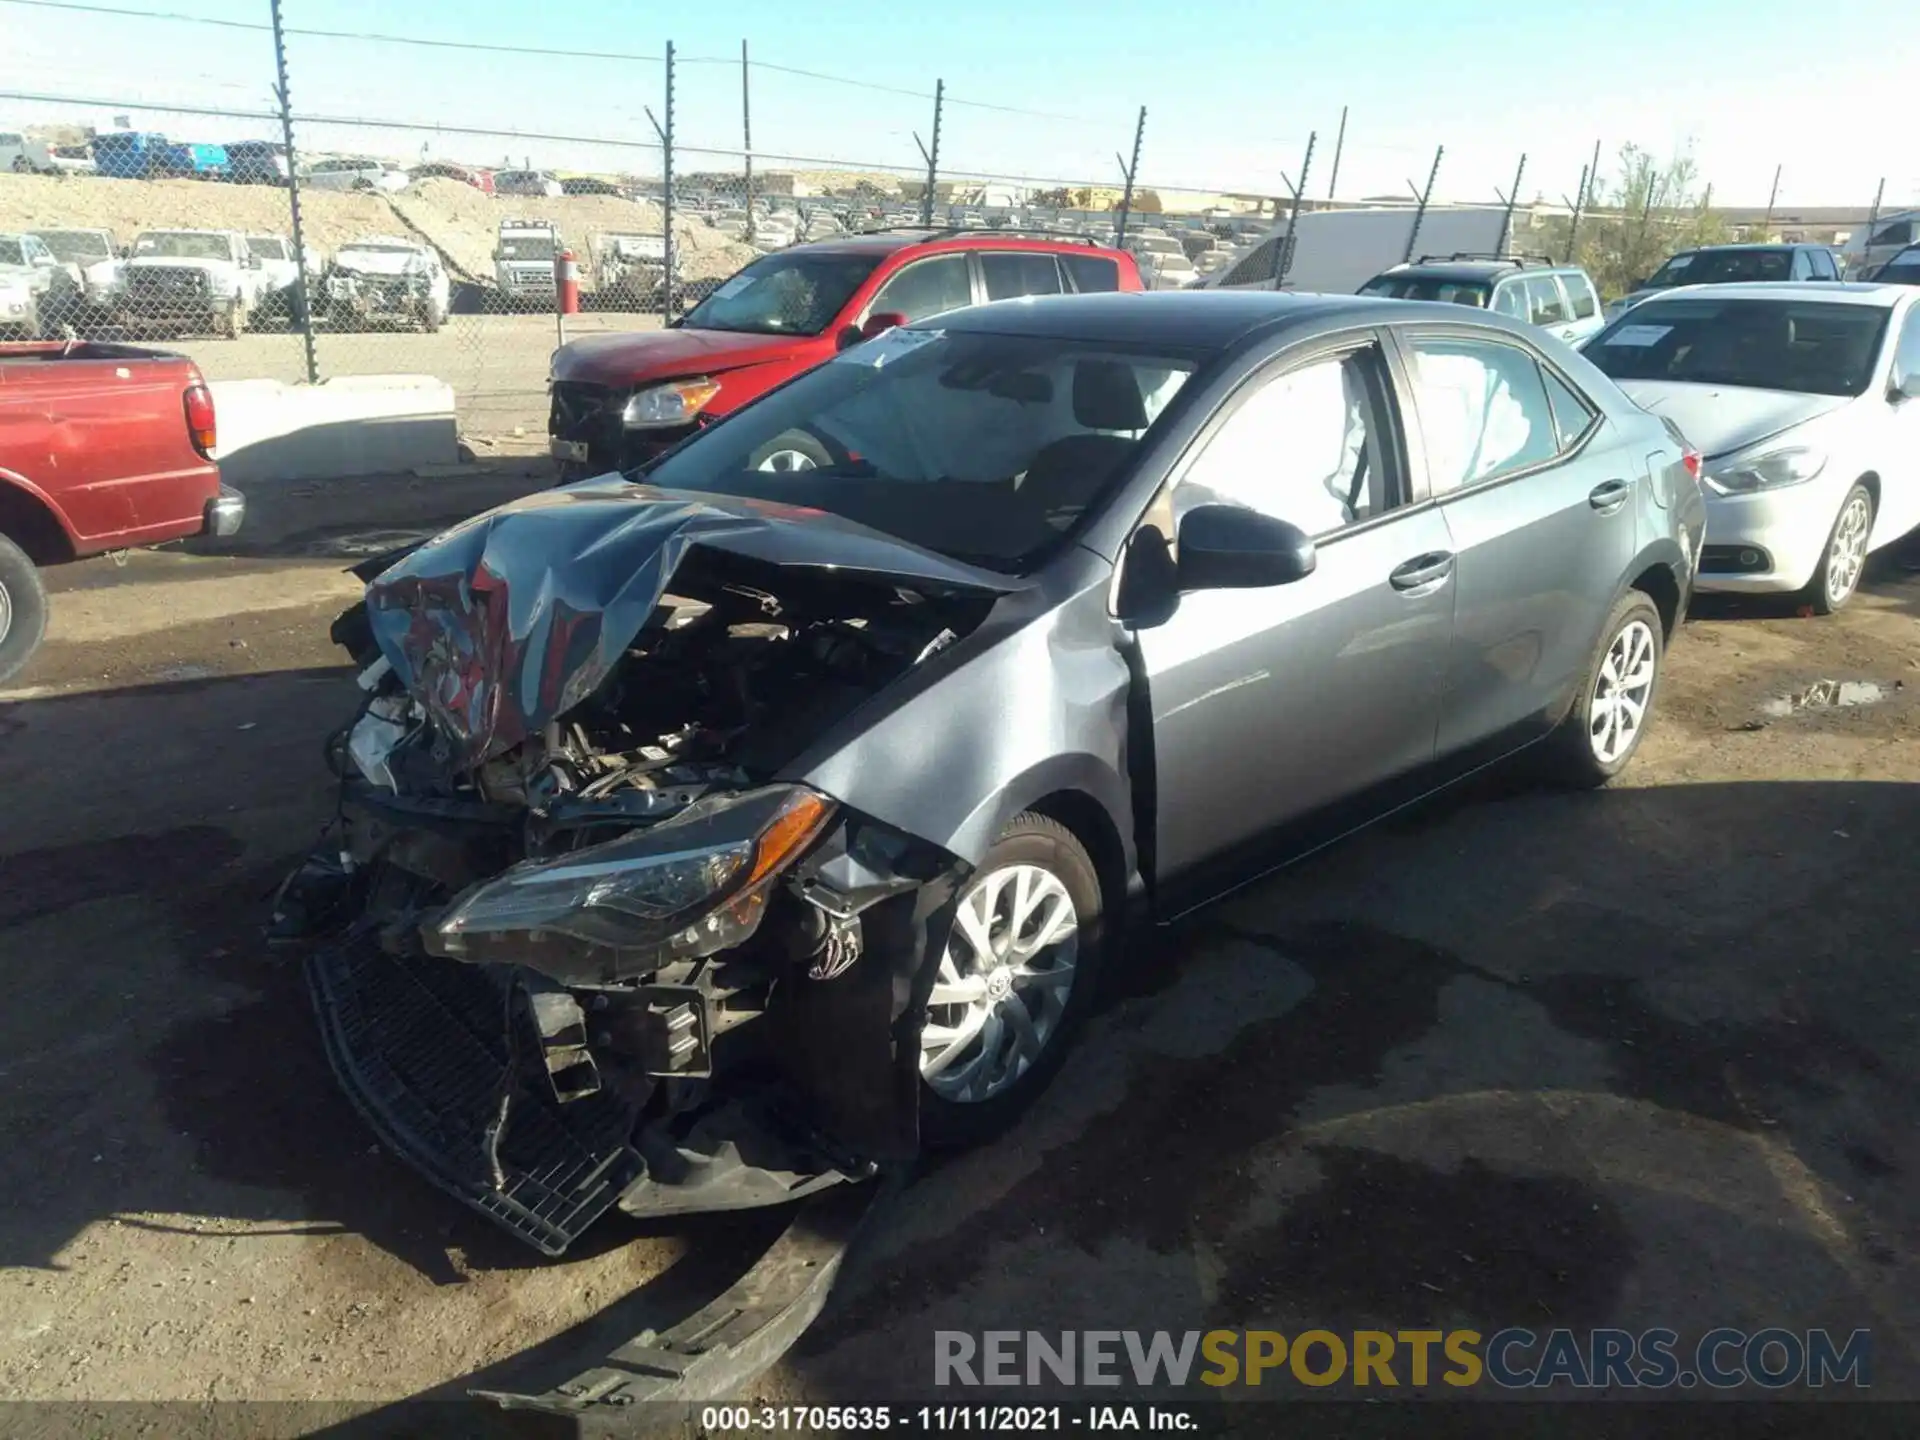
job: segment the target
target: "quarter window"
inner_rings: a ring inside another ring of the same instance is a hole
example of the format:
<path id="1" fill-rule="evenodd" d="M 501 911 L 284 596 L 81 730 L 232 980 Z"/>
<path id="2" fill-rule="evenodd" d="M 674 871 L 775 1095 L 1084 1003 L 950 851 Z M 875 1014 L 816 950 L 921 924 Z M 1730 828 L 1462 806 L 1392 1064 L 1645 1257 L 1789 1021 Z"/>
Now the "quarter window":
<path id="1" fill-rule="evenodd" d="M 1555 278 L 1550 275 L 1528 276 L 1525 282 L 1532 323 L 1541 326 L 1566 323 L 1568 316 L 1564 297 Z"/>
<path id="2" fill-rule="evenodd" d="M 1385 436 L 1377 349 L 1367 349 L 1313 361 L 1260 383 L 1233 409 L 1174 491 L 1176 516 L 1196 504 L 1230 502 L 1286 520 L 1312 536 L 1325 536 L 1389 508 L 1392 499 L 1383 462 Z"/>
<path id="3" fill-rule="evenodd" d="M 989 251 L 979 254 L 988 301 L 1032 295 L 1058 294 L 1062 288 L 1058 268 L 1052 255 Z"/>
<path id="4" fill-rule="evenodd" d="M 1516 347 L 1490 342 L 1414 336 L 1409 339 L 1412 384 L 1423 437 L 1431 492 L 1437 496 L 1551 460 L 1561 449 L 1552 406 L 1539 368 L 1532 356 Z"/>
<path id="5" fill-rule="evenodd" d="M 1597 299 L 1591 282 L 1585 274 L 1567 274 L 1560 277 L 1571 306 L 1573 319 L 1580 320 L 1591 318 L 1597 311 Z"/>
<path id="6" fill-rule="evenodd" d="M 909 322 L 968 306 L 972 303 L 971 284 L 966 255 L 956 254 L 932 258 L 909 265 L 886 283 L 872 302 L 870 313 L 886 311 L 902 313 Z"/>
<path id="7" fill-rule="evenodd" d="M 1561 451 L 1570 449 L 1586 432 L 1595 420 L 1597 412 L 1590 402 L 1554 371 L 1542 366 L 1541 370 L 1557 432 Z"/>

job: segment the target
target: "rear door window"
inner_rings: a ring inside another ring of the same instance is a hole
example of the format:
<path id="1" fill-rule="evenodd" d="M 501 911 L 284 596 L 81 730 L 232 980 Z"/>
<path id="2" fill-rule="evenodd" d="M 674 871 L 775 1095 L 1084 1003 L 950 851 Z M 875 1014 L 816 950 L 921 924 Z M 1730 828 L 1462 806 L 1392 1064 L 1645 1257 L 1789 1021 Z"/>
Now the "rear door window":
<path id="1" fill-rule="evenodd" d="M 1532 323 L 1541 326 L 1567 323 L 1568 318 L 1566 302 L 1555 277 L 1551 275 L 1526 276 L 1525 283 Z"/>
<path id="2" fill-rule="evenodd" d="M 1052 254 L 991 251 L 981 251 L 979 258 L 989 301 L 1036 295 L 1059 294 L 1063 289 L 1057 262 Z"/>
<path id="3" fill-rule="evenodd" d="M 1094 255 L 1067 255 L 1059 258 L 1076 293 L 1114 292 L 1119 289 L 1119 269 L 1117 261 Z"/>
<path id="4" fill-rule="evenodd" d="M 1436 497 L 1554 459 L 1562 447 L 1542 372 L 1532 356 L 1515 346 L 1486 341 L 1417 335 L 1408 337 L 1412 386 L 1424 444 L 1431 493 Z"/>
<path id="5" fill-rule="evenodd" d="M 1809 252 L 1812 269 L 1812 279 L 1834 281 L 1840 278 L 1831 252 L 1823 249 Z"/>
<path id="6" fill-rule="evenodd" d="M 1812 278 L 1811 260 L 1807 251 L 1794 251 L 1792 259 L 1792 264 L 1789 278 L 1796 281 L 1805 280 Z"/>
<path id="7" fill-rule="evenodd" d="M 1493 308 L 1497 312 L 1522 321 L 1528 320 L 1529 313 L 1525 288 L 1519 281 L 1500 285 L 1494 293 Z"/>
<path id="8" fill-rule="evenodd" d="M 903 314 L 908 322 L 966 307 L 973 303 L 967 255 L 950 253 L 910 264 L 886 282 L 871 304 L 868 313 L 893 312 Z"/>
<path id="9" fill-rule="evenodd" d="M 1597 417 L 1597 410 L 1588 399 L 1550 368 L 1542 366 L 1541 371 L 1562 451 L 1569 449 L 1587 432 Z"/>

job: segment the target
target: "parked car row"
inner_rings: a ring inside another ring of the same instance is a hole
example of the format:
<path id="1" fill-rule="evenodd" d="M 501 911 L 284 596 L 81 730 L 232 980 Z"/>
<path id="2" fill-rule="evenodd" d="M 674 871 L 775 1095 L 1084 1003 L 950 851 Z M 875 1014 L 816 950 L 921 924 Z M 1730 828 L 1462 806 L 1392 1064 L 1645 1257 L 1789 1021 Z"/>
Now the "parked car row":
<path id="1" fill-rule="evenodd" d="M 72 228 L 0 234 L 0 330 L 25 338 L 113 332 L 150 339 L 209 333 L 230 338 L 262 325 L 298 325 L 302 320 L 302 273 L 292 242 L 284 235 L 189 229 L 144 231 L 122 249 L 108 230 Z M 316 323 L 343 330 L 406 324 L 430 331 L 439 329 L 452 309 L 451 280 L 436 249 L 416 239 L 375 235 L 341 245 L 327 261 L 309 250 L 303 291 Z"/>

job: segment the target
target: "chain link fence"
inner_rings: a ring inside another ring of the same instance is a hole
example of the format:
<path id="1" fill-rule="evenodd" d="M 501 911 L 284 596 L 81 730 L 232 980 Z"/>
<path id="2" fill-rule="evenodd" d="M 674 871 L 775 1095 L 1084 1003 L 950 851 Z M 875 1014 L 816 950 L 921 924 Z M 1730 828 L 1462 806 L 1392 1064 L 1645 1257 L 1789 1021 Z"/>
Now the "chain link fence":
<path id="1" fill-rule="evenodd" d="M 545 434 L 549 356 L 561 342 L 672 324 L 753 260 L 794 245 L 892 229 L 1039 230 L 1127 246 L 1153 289 L 1211 283 L 1286 284 L 1293 247 L 1280 238 L 1303 212 L 1355 204 L 1422 212 L 1442 199 L 1506 209 L 1508 249 L 1572 251 L 1580 234 L 1612 244 L 1626 227 L 1650 246 L 1703 231 L 1693 199 L 1648 192 L 1638 218 L 1608 213 L 1588 155 L 1532 157 L 1365 143 L 1339 125 L 1294 137 L 1223 133 L 1205 116 L 1154 115 L 1102 101 L 1077 114 L 1073 89 L 992 99 L 807 70 L 751 53 L 626 53 L 314 28 L 276 2 L 261 20 L 220 20 L 64 0 L 0 0 L 7 17 L 32 20 L 0 67 L 0 333 L 159 341 L 187 350 L 210 378 L 315 381 L 364 374 L 424 373 L 450 384 L 467 435 L 538 446 Z M 152 73 L 151 54 L 179 54 L 189 38 L 196 58 L 125 93 L 125 75 Z M 1153 157 L 1166 152 L 1214 157 L 1214 174 L 1169 176 Z M 79 69 L 54 24 L 98 27 Z M 60 93 L 27 87 L 19 77 L 58 74 Z M 1748 234 L 1779 229 L 1772 206 Z M 1876 213 L 1903 209 L 1889 194 Z"/>

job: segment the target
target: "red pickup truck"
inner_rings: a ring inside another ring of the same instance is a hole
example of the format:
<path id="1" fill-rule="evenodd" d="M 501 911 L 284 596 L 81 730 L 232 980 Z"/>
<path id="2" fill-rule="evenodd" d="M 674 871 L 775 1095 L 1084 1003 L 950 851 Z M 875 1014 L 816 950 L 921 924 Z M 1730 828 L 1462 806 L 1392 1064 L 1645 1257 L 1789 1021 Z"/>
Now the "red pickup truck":
<path id="1" fill-rule="evenodd" d="M 37 647 L 45 630 L 47 600 L 37 567 L 204 533 L 225 536 L 237 531 L 244 513 L 244 496 L 222 486 L 212 452 L 217 443 L 213 399 L 197 367 L 183 355 L 114 343 L 0 343 L 0 683 L 17 673 Z"/>

